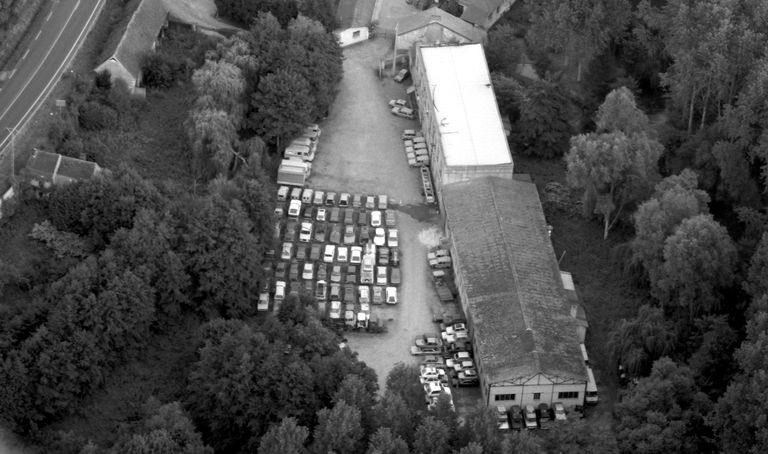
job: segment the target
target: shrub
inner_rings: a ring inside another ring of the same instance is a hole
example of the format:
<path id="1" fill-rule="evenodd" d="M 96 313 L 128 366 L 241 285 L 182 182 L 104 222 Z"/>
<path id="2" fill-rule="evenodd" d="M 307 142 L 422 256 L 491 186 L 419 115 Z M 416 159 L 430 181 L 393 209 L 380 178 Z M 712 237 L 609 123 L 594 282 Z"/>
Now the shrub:
<path id="1" fill-rule="evenodd" d="M 89 101 L 82 104 L 78 109 L 79 115 L 79 123 L 82 128 L 86 130 L 91 130 L 114 129 L 118 124 L 118 114 L 113 108 L 96 102 Z"/>
<path id="2" fill-rule="evenodd" d="M 182 64 L 173 57 L 169 55 L 159 52 L 153 52 L 143 55 L 141 62 L 141 66 L 143 71 L 143 82 L 145 86 L 155 88 L 168 88 L 172 87 L 179 77 L 182 72 Z"/>

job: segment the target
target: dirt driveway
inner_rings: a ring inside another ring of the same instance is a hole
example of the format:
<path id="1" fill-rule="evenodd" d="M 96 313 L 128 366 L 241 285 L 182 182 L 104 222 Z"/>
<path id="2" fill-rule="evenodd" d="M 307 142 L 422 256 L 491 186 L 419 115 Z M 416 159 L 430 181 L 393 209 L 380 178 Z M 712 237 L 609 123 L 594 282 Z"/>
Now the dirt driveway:
<path id="1" fill-rule="evenodd" d="M 388 332 L 384 334 L 348 333 L 347 338 L 352 349 L 358 352 L 360 358 L 377 372 L 382 390 L 388 371 L 399 361 L 416 363 L 416 359 L 409 354 L 409 349 L 418 334 L 437 330 L 431 319 L 431 308 L 440 304 L 430 282 L 425 258 L 426 248 L 425 243 L 433 243 L 438 234 L 435 228 L 437 217 L 433 208 L 423 204 L 418 171 L 408 166 L 402 147 L 401 134 L 405 128 L 418 128 L 417 122 L 399 118 L 389 114 L 388 99 L 404 97 L 408 84 L 397 84 L 389 76 L 380 80 L 377 71 L 379 60 L 388 50 L 389 42 L 381 38 L 345 49 L 344 78 L 340 85 L 340 91 L 327 119 L 321 123 L 323 130 L 309 185 L 313 188 L 370 194 L 386 194 L 397 204 L 402 256 L 401 268 L 403 280 L 399 290 L 400 303 L 396 306 L 373 306 L 374 314 L 387 321 Z"/>

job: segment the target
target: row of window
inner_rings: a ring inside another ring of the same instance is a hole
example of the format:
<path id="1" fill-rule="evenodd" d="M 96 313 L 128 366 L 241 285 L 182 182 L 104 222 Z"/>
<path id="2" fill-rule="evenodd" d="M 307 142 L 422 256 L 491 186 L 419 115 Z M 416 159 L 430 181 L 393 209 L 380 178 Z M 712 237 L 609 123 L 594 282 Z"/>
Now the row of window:
<path id="1" fill-rule="evenodd" d="M 577 399 L 579 396 L 579 392 L 569 391 L 571 392 L 558 392 L 558 399 Z M 514 401 L 517 395 L 513 394 L 498 394 L 494 396 L 495 401 Z M 533 400 L 541 400 L 541 393 L 533 393 Z"/>

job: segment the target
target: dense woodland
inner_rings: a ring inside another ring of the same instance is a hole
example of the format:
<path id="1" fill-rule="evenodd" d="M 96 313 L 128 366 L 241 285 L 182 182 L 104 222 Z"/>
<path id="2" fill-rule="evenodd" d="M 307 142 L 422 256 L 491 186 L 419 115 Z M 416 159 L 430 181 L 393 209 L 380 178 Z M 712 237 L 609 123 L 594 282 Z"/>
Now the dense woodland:
<path id="1" fill-rule="evenodd" d="M 621 232 L 631 239 L 614 250 L 617 271 L 626 274 L 647 297 L 631 318 L 619 320 L 609 340 L 613 366 L 622 365 L 632 379 L 614 408 L 612 426 L 577 419 L 545 434 L 499 434 L 493 412 L 479 409 L 460 424 L 444 401 L 428 413 L 414 369 L 400 365 L 388 375 L 386 390 L 377 390 L 375 373 L 340 343 L 340 334 L 320 323 L 307 296 L 290 296 L 276 316 L 255 316 L 254 307 L 264 279 L 261 259 L 271 248 L 274 151 L 304 125 L 327 115 L 342 75 L 342 54 L 332 35 L 334 1 L 252 2 L 218 0 L 221 14 L 249 29 L 219 42 L 198 37 L 143 59 L 150 94 L 188 86 L 189 107 L 184 125 L 194 179 L 193 189 L 170 179 L 147 180 L 129 166 L 117 166 L 110 175 L 59 189 L 42 199 L 30 196 L 22 202 L 44 214 L 28 235 L 48 256 L 30 271 L 0 260 L 0 293 L 19 302 L 4 306 L 0 316 L 0 420 L 46 452 L 75 453 L 404 453 L 620 452 L 625 453 L 760 453 L 768 450 L 765 425 L 768 352 L 768 216 L 766 212 L 768 97 L 768 4 L 762 0 L 589 0 L 540 0 L 514 9 L 490 30 L 486 51 L 500 108 L 512 118 L 511 148 L 567 170 L 567 183 L 580 200 L 581 214 L 599 226 L 605 238 Z M 149 339 L 161 338 L 191 319 L 196 328 L 192 362 L 166 402 L 150 397 L 116 427 L 109 445 L 94 443 L 87 435 L 54 429 L 56 422 L 72 416 L 126 364 L 146 355 Z M 54 121 L 47 140 L 59 153 L 105 162 L 113 151 L 108 136 L 136 126 L 147 106 L 128 97 L 126 88 L 101 75 L 76 79 L 66 112 Z M 531 61 L 541 78 L 534 80 L 518 75 L 517 63 Z M 651 117 L 640 107 L 661 100 L 665 108 Z"/>

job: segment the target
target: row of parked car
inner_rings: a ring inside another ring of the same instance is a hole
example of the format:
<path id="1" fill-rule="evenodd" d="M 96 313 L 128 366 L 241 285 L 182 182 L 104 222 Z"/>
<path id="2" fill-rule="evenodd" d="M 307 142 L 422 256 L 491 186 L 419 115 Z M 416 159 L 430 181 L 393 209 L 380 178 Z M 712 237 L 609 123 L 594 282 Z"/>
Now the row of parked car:
<path id="1" fill-rule="evenodd" d="M 554 402 L 551 408 L 547 403 L 541 403 L 536 407 L 530 404 L 526 405 L 522 408 L 517 405 L 513 405 L 508 409 L 503 406 L 497 406 L 497 412 L 499 429 L 503 430 L 542 429 L 547 429 L 551 428 L 553 424 L 567 420 L 567 414 L 564 405 L 559 402 Z"/>
<path id="2" fill-rule="evenodd" d="M 388 196 L 384 195 L 374 195 L 352 194 L 343 192 L 339 193 L 332 191 L 317 190 L 310 188 L 279 186 L 277 193 L 277 202 L 285 202 L 291 200 L 299 200 L 304 203 L 319 206 L 347 208 L 363 208 L 367 210 L 386 210 L 389 206 Z"/>

